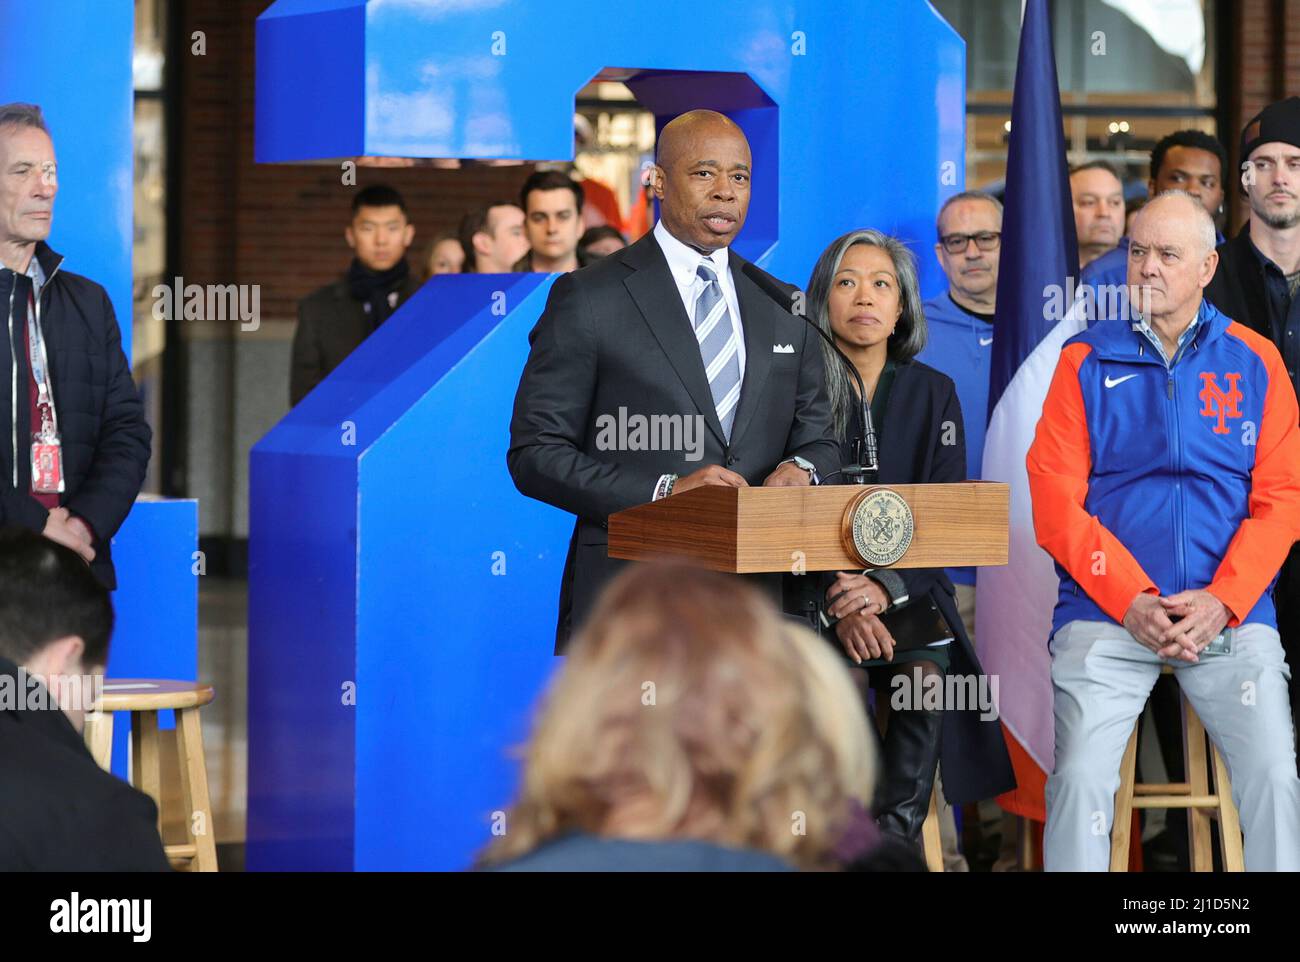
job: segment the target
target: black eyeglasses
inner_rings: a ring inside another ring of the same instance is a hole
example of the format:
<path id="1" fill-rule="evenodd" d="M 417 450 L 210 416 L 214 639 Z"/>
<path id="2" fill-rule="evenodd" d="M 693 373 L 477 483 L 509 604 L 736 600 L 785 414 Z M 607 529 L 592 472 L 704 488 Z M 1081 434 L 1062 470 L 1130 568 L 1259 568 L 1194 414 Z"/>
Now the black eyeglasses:
<path id="1" fill-rule="evenodd" d="M 1000 242 L 1000 232 L 992 231 L 983 231 L 975 233 L 956 233 L 943 236 L 940 240 L 945 250 L 950 254 L 960 254 L 966 251 L 971 240 L 975 241 L 977 248 L 981 251 L 990 251 L 996 249 Z"/>

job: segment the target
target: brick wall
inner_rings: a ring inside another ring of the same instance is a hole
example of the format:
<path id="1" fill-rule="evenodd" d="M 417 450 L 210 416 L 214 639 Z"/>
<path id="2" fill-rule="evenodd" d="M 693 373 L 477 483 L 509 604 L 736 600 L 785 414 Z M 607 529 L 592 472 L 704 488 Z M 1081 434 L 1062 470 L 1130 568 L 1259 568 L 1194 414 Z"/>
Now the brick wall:
<path id="1" fill-rule="evenodd" d="M 1218 95 L 1227 102 L 1228 129 L 1222 130 L 1222 138 L 1228 147 L 1234 170 L 1238 170 L 1241 160 L 1238 149 L 1240 133 L 1246 122 L 1267 104 L 1287 96 L 1300 95 L 1300 0 L 1219 0 L 1230 12 L 1231 28 L 1235 34 L 1230 42 L 1235 63 Z M 1246 220 L 1246 210 L 1235 190 L 1229 190 L 1229 196 L 1233 204 L 1233 223 L 1239 226 Z"/>

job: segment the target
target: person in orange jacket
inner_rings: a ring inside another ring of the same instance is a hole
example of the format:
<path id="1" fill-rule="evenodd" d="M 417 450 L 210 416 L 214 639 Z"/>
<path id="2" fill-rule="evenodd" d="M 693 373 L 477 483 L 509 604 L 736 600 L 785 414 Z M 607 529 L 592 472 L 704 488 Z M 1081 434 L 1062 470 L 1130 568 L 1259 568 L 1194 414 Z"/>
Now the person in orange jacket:
<path id="1" fill-rule="evenodd" d="M 1225 316 L 1201 297 L 1217 266 L 1214 224 L 1202 206 L 1184 191 L 1169 191 L 1146 205 L 1134 221 L 1127 278 L 1135 317 L 1103 320 L 1065 343 L 1027 459 L 1037 541 L 1056 561 L 1060 584 L 1051 640 L 1056 747 L 1055 768 L 1047 782 L 1044 862 L 1046 870 L 1105 870 L 1109 862 L 1109 832 L 1121 756 L 1162 666 L 1170 666 L 1230 769 L 1234 799 L 1241 813 L 1247 870 L 1300 870 L 1300 791 L 1287 689 L 1289 673 L 1280 642 L 1270 588 L 1300 529 L 1300 413 L 1281 355 L 1270 341 Z"/>

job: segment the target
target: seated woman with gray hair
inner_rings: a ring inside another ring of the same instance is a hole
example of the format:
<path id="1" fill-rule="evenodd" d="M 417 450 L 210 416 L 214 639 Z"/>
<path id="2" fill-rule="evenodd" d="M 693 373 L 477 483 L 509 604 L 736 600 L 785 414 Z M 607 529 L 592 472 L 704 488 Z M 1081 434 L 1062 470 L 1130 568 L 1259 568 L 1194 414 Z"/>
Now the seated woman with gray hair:
<path id="1" fill-rule="evenodd" d="M 942 683 L 946 674 L 970 677 L 962 691 L 981 690 L 982 669 L 956 609 L 953 586 L 942 568 L 908 569 L 882 568 L 793 577 L 787 582 L 787 609 L 804 615 L 863 673 L 858 677 L 891 704 L 888 725 L 882 736 L 881 773 L 873 807 L 880 830 L 917 844 L 928 809 L 938 764 L 942 761 L 944 794 L 954 806 L 991 797 L 1016 787 L 997 715 L 978 704 L 936 705 L 934 694 L 957 690 Z M 861 376 L 877 438 L 878 468 L 865 482 L 886 485 L 964 481 L 966 468 L 962 416 L 954 384 L 948 376 L 914 359 L 925 345 L 927 333 L 914 256 L 901 241 L 875 230 L 857 230 L 834 240 L 816 262 L 807 290 L 808 317 L 829 335 Z M 857 384 L 841 358 L 823 342 L 827 383 L 844 465 L 856 463 L 853 445 L 860 405 Z M 905 627 L 914 637 L 892 635 L 886 622 Z M 846 483 L 838 473 L 825 482 Z M 906 608 L 913 608 L 906 619 L 897 616 Z"/>

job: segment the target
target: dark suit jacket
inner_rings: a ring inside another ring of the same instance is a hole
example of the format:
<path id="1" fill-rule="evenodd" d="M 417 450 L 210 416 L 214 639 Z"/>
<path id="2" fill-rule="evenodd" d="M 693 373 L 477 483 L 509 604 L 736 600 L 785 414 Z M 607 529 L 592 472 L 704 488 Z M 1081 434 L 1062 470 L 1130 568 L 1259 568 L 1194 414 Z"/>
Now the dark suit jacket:
<path id="1" fill-rule="evenodd" d="M 157 809 L 151 798 L 98 767 L 65 713 L 58 708 L 38 709 L 0 705 L 0 871 L 171 871 L 156 827 Z M 16 684 L 17 666 L 0 657 L 0 679 L 21 697 L 22 691 Z"/>
<path id="2" fill-rule="evenodd" d="M 666 473 L 684 475 L 717 463 L 759 486 L 784 458 L 801 455 L 824 473 L 838 466 L 839 451 L 832 433 L 820 343 L 805 321 L 784 311 L 741 272 L 746 261 L 732 250 L 730 260 L 744 332 L 746 359 L 742 390 L 729 445 L 718 420 L 694 332 L 658 241 L 650 233 L 630 247 L 555 280 L 544 312 L 530 335 L 531 350 L 515 399 L 507 463 L 519 491 L 577 516 L 562 580 L 556 653 L 590 610 L 601 588 L 624 563 L 608 557 L 608 515 L 651 500 L 658 477 Z M 702 415 L 705 426 L 700 460 L 688 460 L 686 450 L 600 450 L 600 417 L 619 418 L 621 408 L 628 415 Z M 780 577 L 767 579 L 779 595 Z"/>
<path id="3" fill-rule="evenodd" d="M 877 426 L 879 484 L 950 483 L 967 480 L 963 419 L 955 387 L 950 377 L 916 360 L 898 364 L 883 423 Z M 945 796 L 951 804 L 963 804 L 1008 792 L 1017 785 L 998 720 L 981 721 L 979 710 L 945 711 L 942 732 L 941 768 Z M 950 674 L 979 677 L 983 671 L 956 607 L 954 587 L 943 568 L 890 569 L 903 578 L 910 604 L 929 597 L 953 630 L 956 641 L 950 648 Z M 789 576 L 799 586 L 786 597 L 823 597 L 827 579 Z M 840 651 L 840 644 L 832 629 L 823 633 Z M 841 450 L 846 462 L 851 455 L 847 442 Z"/>
<path id="4" fill-rule="evenodd" d="M 292 363 L 290 381 L 290 405 L 296 405 L 369 336 L 374 327 L 363 303 L 350 296 L 347 280 L 343 279 L 319 289 L 302 300 L 299 305 L 299 316 L 292 347 Z M 421 282 L 412 274 L 398 286 L 398 306 L 404 303 L 421 287 Z"/>

